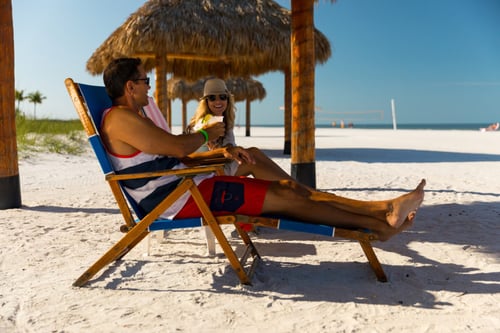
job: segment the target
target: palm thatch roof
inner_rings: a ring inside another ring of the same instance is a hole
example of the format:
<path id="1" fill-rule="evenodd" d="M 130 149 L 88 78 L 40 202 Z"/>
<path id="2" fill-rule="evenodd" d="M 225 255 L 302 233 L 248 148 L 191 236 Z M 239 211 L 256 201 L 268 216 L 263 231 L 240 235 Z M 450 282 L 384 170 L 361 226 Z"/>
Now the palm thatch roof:
<path id="1" fill-rule="evenodd" d="M 158 57 L 167 58 L 166 71 L 177 77 L 194 80 L 211 75 L 240 76 L 259 75 L 270 71 L 285 70 L 290 64 L 290 45 L 291 11 L 270 0 L 149 0 L 112 33 L 94 53 L 87 62 L 87 70 L 94 75 L 101 73 L 113 58 L 134 56 L 143 59 L 146 71 L 150 71 L 157 66 Z M 330 43 L 322 33 L 315 29 L 315 57 L 317 63 L 325 63 L 331 55 Z"/>
<path id="2" fill-rule="evenodd" d="M 239 102 L 247 100 L 251 101 L 256 100 L 263 100 L 266 96 L 266 91 L 262 83 L 252 78 L 243 78 L 233 78 L 225 79 L 226 85 L 233 96 L 236 102 Z M 172 78 L 167 81 L 167 97 L 172 100 L 175 99 L 179 99 L 183 101 L 198 100 L 203 94 L 203 89 L 205 81 L 211 77 L 207 77 L 196 81 L 188 81 L 177 78 Z"/>

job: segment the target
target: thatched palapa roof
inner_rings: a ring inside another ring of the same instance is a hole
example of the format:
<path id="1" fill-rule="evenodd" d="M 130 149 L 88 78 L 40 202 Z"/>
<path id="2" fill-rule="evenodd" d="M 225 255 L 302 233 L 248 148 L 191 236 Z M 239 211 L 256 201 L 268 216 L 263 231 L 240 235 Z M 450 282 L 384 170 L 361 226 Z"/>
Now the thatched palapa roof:
<path id="1" fill-rule="evenodd" d="M 212 75 L 239 76 L 259 75 L 269 71 L 284 70 L 290 65 L 290 38 L 291 14 L 289 10 L 270 0 L 150 0 L 129 17 L 122 26 L 118 27 L 91 56 L 87 63 L 87 70 L 93 74 L 102 73 L 105 67 L 113 58 L 136 56 L 143 59 L 146 71 L 150 71 L 157 66 L 157 57 L 167 57 L 167 71 L 177 77 L 193 80 Z M 322 33 L 315 29 L 316 63 L 324 63 L 331 56 L 330 43 Z"/>
<path id="2" fill-rule="evenodd" d="M 172 78 L 167 81 L 167 96 L 170 100 L 177 99 L 182 99 L 182 128 L 187 127 L 187 108 L 186 103 L 190 100 L 198 100 L 202 97 L 205 81 L 212 77 L 209 77 L 192 82 L 176 78 Z M 234 97 L 236 102 L 246 101 L 246 115 L 247 119 L 250 119 L 250 102 L 254 100 L 260 100 L 264 99 L 266 95 L 266 91 L 261 82 L 258 81 L 251 78 L 230 78 L 225 80 L 228 89 Z M 249 123 L 245 124 L 249 133 Z"/>
<path id="3" fill-rule="evenodd" d="M 239 102 L 247 100 L 251 101 L 264 99 L 266 95 L 266 91 L 261 82 L 251 78 L 230 78 L 225 79 L 226 85 L 229 90 L 234 97 L 235 101 Z M 176 78 L 172 78 L 167 81 L 167 97 L 172 100 L 175 99 L 179 99 L 183 101 L 195 100 L 199 100 L 203 94 L 204 82 L 211 77 L 207 77 L 196 81 L 188 81 Z"/>

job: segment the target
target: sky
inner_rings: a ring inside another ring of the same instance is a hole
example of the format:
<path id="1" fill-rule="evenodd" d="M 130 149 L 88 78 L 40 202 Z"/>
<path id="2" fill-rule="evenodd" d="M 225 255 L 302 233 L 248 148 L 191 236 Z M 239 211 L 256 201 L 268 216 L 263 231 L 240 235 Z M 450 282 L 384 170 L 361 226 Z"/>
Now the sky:
<path id="1" fill-rule="evenodd" d="M 330 40 L 333 55 L 325 64 L 316 66 L 315 77 L 316 124 L 328 124 L 341 121 L 368 124 L 392 124 L 390 100 L 394 100 L 397 124 L 429 124 L 490 123 L 500 121 L 500 0 L 339 0 L 334 4 L 325 0 L 320 0 L 315 6 L 314 25 Z M 85 69 L 87 60 L 112 32 L 145 2 L 137 0 L 43 0 L 12 0 L 14 31 L 15 65 L 15 88 L 27 94 L 38 90 L 46 98 L 36 108 L 36 118 L 76 119 L 77 115 L 65 89 L 64 79 L 70 77 L 81 83 L 102 85 L 102 76 L 91 76 Z M 283 124 L 284 75 L 278 71 L 254 77 L 266 88 L 267 96 L 263 101 L 254 101 L 251 105 L 251 125 L 278 125 Z M 173 126 L 181 123 L 181 105 L 178 100 L 173 102 Z M 245 123 L 245 103 L 237 103 L 237 125 Z M 19 106 L 26 115 L 33 116 L 34 105 L 26 101 Z M 194 113 L 196 102 L 188 102 L 188 117 Z M 277 0 L 285 8 L 291 8 L 291 0 Z"/>

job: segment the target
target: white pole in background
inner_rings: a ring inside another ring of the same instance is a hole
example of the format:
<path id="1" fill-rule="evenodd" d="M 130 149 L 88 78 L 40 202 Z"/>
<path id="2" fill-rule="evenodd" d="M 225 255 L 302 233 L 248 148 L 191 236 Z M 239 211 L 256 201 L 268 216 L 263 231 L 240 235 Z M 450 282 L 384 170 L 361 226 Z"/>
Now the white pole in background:
<path id="1" fill-rule="evenodd" d="M 397 130 L 396 114 L 395 107 L 395 103 L 394 99 L 391 99 L 391 105 L 392 115 L 393 129 L 396 130 Z"/>

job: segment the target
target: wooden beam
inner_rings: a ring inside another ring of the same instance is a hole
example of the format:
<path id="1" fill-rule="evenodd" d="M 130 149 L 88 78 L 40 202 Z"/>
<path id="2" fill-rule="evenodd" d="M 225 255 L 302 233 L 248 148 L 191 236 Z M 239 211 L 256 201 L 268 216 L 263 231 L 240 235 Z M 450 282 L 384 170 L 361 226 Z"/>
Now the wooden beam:
<path id="1" fill-rule="evenodd" d="M 186 60 L 193 60 L 213 62 L 221 62 L 231 63 L 231 58 L 224 56 L 213 56 L 194 54 L 174 54 L 170 53 L 165 56 L 167 60 L 173 60 L 177 59 Z M 157 55 L 153 53 L 136 53 L 134 56 L 142 58 L 157 58 Z"/>
<path id="2" fill-rule="evenodd" d="M 0 0 L 0 38 L 2 45 L 0 48 L 0 209 L 19 208 L 21 204 L 20 184 L 19 179 L 18 161 L 15 120 L 15 103 L 14 48 L 12 10 L 11 0 Z"/>
<path id="3" fill-rule="evenodd" d="M 313 188 L 316 188 L 315 161 L 315 130 L 314 109 L 315 53 L 314 32 L 313 11 L 314 1 L 292 0 L 291 45 L 292 54 L 291 59 L 292 101 L 292 129 L 291 152 L 291 175 L 300 182 Z"/>

